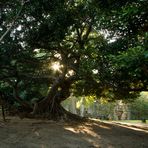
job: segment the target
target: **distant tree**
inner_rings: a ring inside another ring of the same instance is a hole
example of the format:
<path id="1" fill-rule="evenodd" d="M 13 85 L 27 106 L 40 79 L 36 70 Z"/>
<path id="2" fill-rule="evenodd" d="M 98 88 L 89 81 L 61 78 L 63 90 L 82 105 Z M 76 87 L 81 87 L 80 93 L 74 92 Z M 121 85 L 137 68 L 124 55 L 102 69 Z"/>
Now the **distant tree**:
<path id="1" fill-rule="evenodd" d="M 131 113 L 131 119 L 141 120 L 144 119 L 148 119 L 148 112 L 147 114 L 148 110 L 148 93 L 144 92 L 142 92 L 140 97 L 132 103 L 131 103 L 130 107 Z"/>

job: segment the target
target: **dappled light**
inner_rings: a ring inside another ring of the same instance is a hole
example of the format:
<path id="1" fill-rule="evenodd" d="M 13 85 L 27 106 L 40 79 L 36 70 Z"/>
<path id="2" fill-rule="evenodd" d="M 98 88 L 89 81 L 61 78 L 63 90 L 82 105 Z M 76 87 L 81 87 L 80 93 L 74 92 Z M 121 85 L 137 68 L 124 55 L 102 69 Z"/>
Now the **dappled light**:
<path id="1" fill-rule="evenodd" d="M 147 8 L 148 4 L 148 0 L 125 0 L 123 1 L 115 0 L 25 0 L 1 0 L 0 3 L 0 148 L 10 148 L 14 147 L 31 148 L 105 148 L 141 148 L 148 147 L 148 126 L 148 87 L 147 83 L 148 77 L 148 12 Z"/>
<path id="2" fill-rule="evenodd" d="M 71 148 L 80 147 L 84 148 L 91 147 L 96 147 L 94 148 L 103 147 L 125 147 L 129 148 L 134 147 L 138 148 L 144 146 L 146 147 L 148 144 L 147 137 L 148 139 L 148 134 L 146 134 L 146 130 L 140 131 L 131 128 L 127 126 L 121 126 L 115 123 L 106 123 L 98 121 L 90 120 L 83 122 L 66 122 L 60 121 L 60 122 L 48 120 L 25 119 L 21 120 L 17 118 L 9 118 L 9 122 L 6 123 L 0 126 L 0 145 L 3 146 L 7 145 L 10 148 L 13 146 L 17 147 L 18 146 L 41 148 L 56 147 L 56 148 L 61 147 L 67 147 Z M 1 118 L 0 121 L 1 124 Z"/>
<path id="3" fill-rule="evenodd" d="M 120 122 L 115 123 L 117 122 L 107 122 L 107 121 L 105 122 L 109 124 L 113 124 L 126 128 L 131 129 L 137 131 L 141 131 L 147 133 L 148 133 L 148 125 L 146 126 L 141 126 L 135 125 L 128 123 L 123 123 L 123 124 Z M 138 128 L 137 129 L 137 127 L 138 127 Z"/>
<path id="4" fill-rule="evenodd" d="M 93 137 L 100 138 L 99 134 L 98 136 L 97 133 L 93 132 L 94 131 L 90 128 L 92 127 L 82 126 L 78 126 L 77 128 L 65 127 L 65 129 L 75 133 L 79 134 L 83 133 L 81 134 L 86 134 L 92 136 Z"/>

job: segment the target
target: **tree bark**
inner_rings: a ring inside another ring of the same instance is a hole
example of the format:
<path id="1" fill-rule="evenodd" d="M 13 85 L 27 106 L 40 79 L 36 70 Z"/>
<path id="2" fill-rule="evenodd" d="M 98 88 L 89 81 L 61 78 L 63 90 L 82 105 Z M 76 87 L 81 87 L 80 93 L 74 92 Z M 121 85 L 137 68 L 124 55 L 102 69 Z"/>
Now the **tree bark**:
<path id="1" fill-rule="evenodd" d="M 61 102 L 68 98 L 70 95 L 70 87 L 74 79 L 71 78 L 59 77 L 54 83 L 51 88 L 48 94 L 44 99 L 39 102 L 37 102 L 35 103 L 33 113 L 32 111 L 33 116 L 37 117 L 53 119 L 60 119 L 67 118 L 67 116 L 71 115 L 61 106 Z"/>

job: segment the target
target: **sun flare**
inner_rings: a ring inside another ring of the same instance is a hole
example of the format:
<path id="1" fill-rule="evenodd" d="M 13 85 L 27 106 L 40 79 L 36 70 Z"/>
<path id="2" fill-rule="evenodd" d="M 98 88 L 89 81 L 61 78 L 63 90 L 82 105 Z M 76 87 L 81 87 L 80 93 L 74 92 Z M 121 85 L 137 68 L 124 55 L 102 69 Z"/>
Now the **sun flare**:
<path id="1" fill-rule="evenodd" d="M 61 66 L 59 62 L 55 62 L 51 64 L 53 65 L 51 66 L 54 71 L 60 71 Z"/>

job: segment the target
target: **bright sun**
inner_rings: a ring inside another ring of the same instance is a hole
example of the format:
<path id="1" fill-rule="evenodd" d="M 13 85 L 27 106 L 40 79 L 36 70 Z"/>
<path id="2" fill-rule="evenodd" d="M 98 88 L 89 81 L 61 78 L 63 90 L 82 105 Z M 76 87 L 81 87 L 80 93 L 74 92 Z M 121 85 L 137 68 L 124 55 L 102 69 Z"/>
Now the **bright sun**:
<path id="1" fill-rule="evenodd" d="M 54 71 L 59 71 L 61 66 L 59 62 L 55 62 L 51 64 L 53 65 L 51 66 Z"/>

